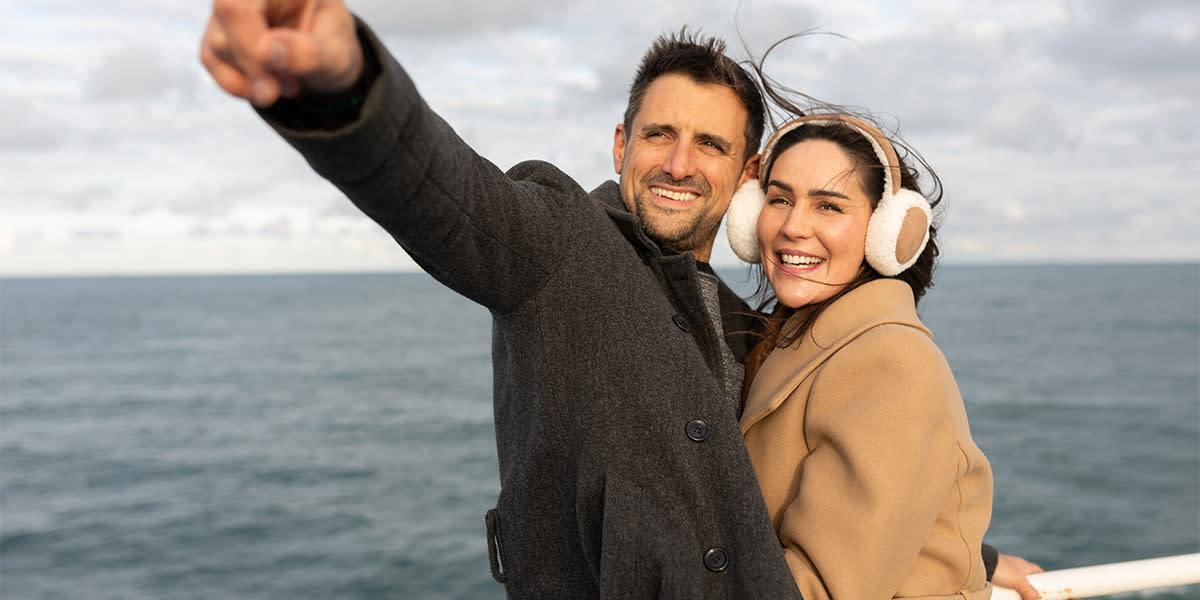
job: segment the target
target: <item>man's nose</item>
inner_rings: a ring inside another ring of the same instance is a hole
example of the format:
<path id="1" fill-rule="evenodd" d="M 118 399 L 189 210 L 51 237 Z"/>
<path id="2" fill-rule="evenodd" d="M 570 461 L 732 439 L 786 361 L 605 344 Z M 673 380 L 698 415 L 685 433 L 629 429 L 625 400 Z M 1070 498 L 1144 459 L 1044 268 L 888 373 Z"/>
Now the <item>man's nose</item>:
<path id="1" fill-rule="evenodd" d="M 663 171 L 668 174 L 675 180 L 681 180 L 695 174 L 695 165 L 692 154 L 692 150 L 688 144 L 681 142 L 677 142 L 673 147 L 662 166 Z"/>

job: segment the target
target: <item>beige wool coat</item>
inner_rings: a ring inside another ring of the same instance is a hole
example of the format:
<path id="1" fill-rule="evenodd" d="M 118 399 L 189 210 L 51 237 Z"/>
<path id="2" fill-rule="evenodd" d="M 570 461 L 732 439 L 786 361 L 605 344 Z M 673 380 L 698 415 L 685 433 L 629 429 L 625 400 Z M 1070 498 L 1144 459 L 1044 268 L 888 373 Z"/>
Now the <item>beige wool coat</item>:
<path id="1" fill-rule="evenodd" d="M 992 473 L 987 459 L 972 440 L 964 405 L 946 360 L 919 319 L 909 286 L 893 278 L 866 283 L 829 306 L 807 334 L 788 347 L 774 349 L 757 373 L 746 400 L 741 427 L 768 509 L 787 561 L 805 599 L 943 598 L 988 599 L 991 593 L 980 551 L 992 508 Z"/>

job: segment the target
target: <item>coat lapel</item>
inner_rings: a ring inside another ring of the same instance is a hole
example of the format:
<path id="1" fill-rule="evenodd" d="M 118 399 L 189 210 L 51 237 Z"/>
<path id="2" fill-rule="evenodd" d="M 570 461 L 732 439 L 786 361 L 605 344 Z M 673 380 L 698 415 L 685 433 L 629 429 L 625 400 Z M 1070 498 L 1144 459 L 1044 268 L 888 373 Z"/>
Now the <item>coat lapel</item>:
<path id="1" fill-rule="evenodd" d="M 885 278 L 869 282 L 850 292 L 828 307 L 817 319 L 808 333 L 786 348 L 775 348 L 756 374 L 739 425 L 744 435 L 753 425 L 781 406 L 797 387 L 839 349 L 865 331 L 882 324 L 895 323 L 916 327 L 928 335 L 929 331 L 919 320 L 913 308 L 911 291 L 907 284 L 895 279 Z M 803 313 L 797 313 L 785 325 L 785 331 L 803 318 Z"/>

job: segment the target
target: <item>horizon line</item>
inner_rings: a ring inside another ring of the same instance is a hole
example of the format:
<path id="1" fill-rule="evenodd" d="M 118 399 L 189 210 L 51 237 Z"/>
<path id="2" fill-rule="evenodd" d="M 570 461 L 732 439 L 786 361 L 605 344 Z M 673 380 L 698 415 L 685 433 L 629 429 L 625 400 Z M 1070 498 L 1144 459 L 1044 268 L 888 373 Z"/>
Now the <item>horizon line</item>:
<path id="1" fill-rule="evenodd" d="M 23 272 L 0 272 L 0 280 L 45 279 L 161 278 L 218 277 L 313 276 L 428 274 L 417 267 L 393 267 L 389 268 L 310 269 L 189 270 L 154 271 L 56 272 L 27 273 Z M 939 263 L 936 268 L 1051 267 L 1059 266 L 1082 267 L 1113 266 L 1181 266 L 1194 265 L 1200 268 L 1200 258 L 1166 258 L 1159 259 L 1101 260 L 1066 260 L 1044 261 L 1015 259 L 1001 260 L 956 260 Z M 749 264 L 718 264 L 711 265 L 715 269 L 727 270 L 749 268 Z"/>

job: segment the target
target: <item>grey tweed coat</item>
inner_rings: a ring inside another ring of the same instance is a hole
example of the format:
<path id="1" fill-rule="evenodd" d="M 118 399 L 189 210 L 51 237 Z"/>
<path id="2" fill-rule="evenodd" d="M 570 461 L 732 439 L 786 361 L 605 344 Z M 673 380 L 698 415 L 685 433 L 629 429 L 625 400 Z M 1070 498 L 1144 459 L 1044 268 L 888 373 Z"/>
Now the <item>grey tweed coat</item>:
<path id="1" fill-rule="evenodd" d="M 493 316 L 494 409 L 501 489 L 496 508 L 486 516 L 494 573 L 513 598 L 798 598 L 799 594 L 784 561 L 739 430 L 737 409 L 724 394 L 713 370 L 719 365 L 719 333 L 704 309 L 693 255 L 665 255 L 642 233 L 637 218 L 624 210 L 616 183 L 609 181 L 589 193 L 549 163 L 526 161 L 505 173 L 473 151 L 422 101 L 409 77 L 365 26 L 359 26 L 365 47 L 378 58 L 379 71 L 356 123 L 334 132 L 276 128 L 313 166 L 398 241 L 420 266 L 450 288 L 488 308 Z M 723 312 L 747 309 L 731 291 L 722 286 Z M 747 340 L 735 335 L 728 340 L 738 358 L 745 354 Z M 747 327 L 730 314 L 724 330 L 736 332 Z"/>

